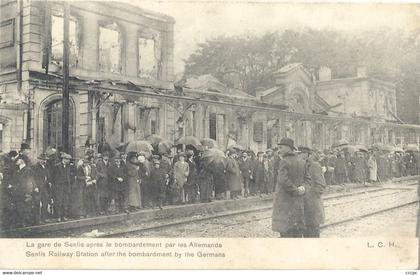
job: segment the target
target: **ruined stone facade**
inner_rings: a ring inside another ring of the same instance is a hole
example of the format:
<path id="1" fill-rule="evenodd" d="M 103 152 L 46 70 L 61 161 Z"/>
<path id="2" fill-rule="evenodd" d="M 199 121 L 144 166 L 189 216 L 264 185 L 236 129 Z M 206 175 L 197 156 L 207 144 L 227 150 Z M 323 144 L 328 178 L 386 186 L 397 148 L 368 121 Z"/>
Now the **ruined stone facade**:
<path id="1" fill-rule="evenodd" d="M 70 137 L 73 155 L 82 156 L 85 143 L 89 138 L 99 144 L 107 143 L 113 146 L 136 139 L 143 139 L 151 134 L 157 134 L 175 142 L 180 136 L 191 135 L 201 138 L 208 137 L 215 139 L 223 150 L 231 141 L 258 152 L 274 146 L 281 137 L 290 136 L 296 140 L 296 144 L 327 148 L 338 139 L 345 138 L 352 142 L 369 145 L 375 142 L 402 144 L 407 143 L 418 143 L 420 126 L 398 124 L 393 115 L 384 111 L 383 104 L 375 101 L 365 103 L 364 98 L 369 100 L 380 94 L 395 101 L 395 89 L 389 84 L 367 79 L 315 81 L 311 74 L 300 64 L 292 64 L 278 71 L 276 86 L 253 97 L 232 90 L 216 91 L 204 88 L 174 87 L 173 80 L 174 20 L 170 17 L 141 9 L 127 4 L 108 2 L 80 2 L 70 2 L 70 81 L 71 101 Z M 0 84 L 1 100 L 0 104 L 1 150 L 6 151 L 17 148 L 24 139 L 32 145 L 34 155 L 39 154 L 49 146 L 61 146 L 61 101 L 62 81 L 60 49 L 63 3 L 44 1 L 22 1 L 2 0 L 1 5 Z M 343 89 L 350 89 L 353 97 L 343 101 L 346 106 L 335 106 Z M 386 103 L 391 110 L 395 111 L 394 103 Z"/>

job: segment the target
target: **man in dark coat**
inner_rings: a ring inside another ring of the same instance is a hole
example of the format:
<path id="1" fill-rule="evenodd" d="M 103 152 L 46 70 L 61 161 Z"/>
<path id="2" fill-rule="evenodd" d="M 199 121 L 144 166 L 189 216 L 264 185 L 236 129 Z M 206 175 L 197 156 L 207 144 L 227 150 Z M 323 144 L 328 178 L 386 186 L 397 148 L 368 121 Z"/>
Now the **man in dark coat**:
<path id="1" fill-rule="evenodd" d="M 151 169 L 150 176 L 150 187 L 151 185 L 150 192 L 152 204 L 152 207 L 159 207 L 161 210 L 164 204 L 166 187 L 166 186 L 168 182 L 168 175 L 166 174 L 164 169 L 160 167 L 160 162 L 158 159 L 154 159 L 153 162 L 153 168 Z"/>
<path id="2" fill-rule="evenodd" d="M 296 238 L 303 237 L 303 233 L 305 229 L 304 216 L 304 201 L 303 197 L 305 193 L 305 185 L 310 185 L 311 179 L 306 170 L 306 162 L 297 156 L 294 151 L 295 149 L 293 140 L 289 138 L 282 138 L 279 144 L 279 152 L 282 156 L 278 169 L 278 175 L 273 207 L 272 222 L 272 230 L 280 233 L 280 237 L 289 238 Z"/>
<path id="3" fill-rule="evenodd" d="M 242 158 L 239 162 L 239 167 L 241 174 L 243 182 L 244 192 L 244 196 L 247 197 L 250 193 L 250 182 L 253 177 L 252 174 L 252 168 L 251 161 L 248 157 L 248 154 L 245 150 L 242 154 Z"/>
<path id="4" fill-rule="evenodd" d="M 194 153 L 192 150 L 188 150 L 187 153 L 187 162 L 189 166 L 189 173 L 187 178 L 187 182 L 184 187 L 186 191 L 187 201 L 188 202 L 193 204 L 196 200 L 198 190 L 197 179 L 197 170 L 196 163 L 194 159 Z"/>
<path id="5" fill-rule="evenodd" d="M 233 150 L 234 151 L 231 151 L 228 158 L 227 157 L 226 172 L 226 179 L 230 193 L 230 198 L 234 199 L 238 199 L 241 194 L 242 188 L 242 182 L 238 163 L 237 158 L 237 152 Z"/>
<path id="6" fill-rule="evenodd" d="M 18 226 L 26 227 L 24 226 L 34 225 L 34 219 L 32 210 L 34 201 L 33 200 L 34 192 L 38 191 L 35 186 L 34 181 L 33 173 L 29 166 L 27 166 L 24 158 L 17 157 L 16 164 L 18 168 L 14 180 L 14 194 L 17 212 L 17 218 Z"/>
<path id="7" fill-rule="evenodd" d="M 335 174 L 336 183 L 341 185 L 345 183 L 348 179 L 347 163 L 345 156 L 343 152 L 339 152 L 337 156 L 337 157 L 334 170 Z"/>
<path id="8" fill-rule="evenodd" d="M 35 182 L 36 186 L 39 190 L 39 195 L 36 199 L 37 202 L 36 205 L 40 205 L 40 207 L 34 207 L 36 223 L 45 223 L 49 216 L 48 210 L 48 206 L 51 200 L 51 182 L 50 171 L 47 166 L 47 162 L 48 158 L 45 154 L 42 154 L 38 157 L 39 161 L 36 165 L 34 165 L 32 169 L 34 173 Z"/>
<path id="9" fill-rule="evenodd" d="M 306 147 L 300 147 L 300 156 L 306 163 L 306 168 L 311 179 L 310 185 L 305 184 L 304 206 L 305 226 L 304 237 L 309 238 L 320 238 L 320 226 L 325 220 L 324 208 L 321 196 L 325 189 L 326 185 L 322 169 L 320 164 L 318 161 L 318 157 L 317 152 L 313 152 L 310 148 Z"/>
<path id="10" fill-rule="evenodd" d="M 109 180 L 114 196 L 116 208 L 117 212 L 124 212 L 125 210 L 127 189 L 128 187 L 127 182 L 125 178 L 126 171 L 124 165 L 123 165 L 119 154 L 114 156 L 114 159 L 109 168 Z"/>
<path id="11" fill-rule="evenodd" d="M 11 151 L 4 157 L 2 170 L 3 178 L 1 182 L 1 198 L 0 196 L 1 211 L 0 215 L 1 219 L 2 228 L 6 229 L 15 227 L 17 222 L 16 207 L 14 200 L 13 192 L 14 178 L 16 174 L 17 169 L 16 162 L 16 158 L 18 157 L 18 153 L 15 151 Z"/>
<path id="12" fill-rule="evenodd" d="M 96 181 L 98 193 L 98 198 L 100 214 L 102 215 L 108 212 L 109 205 L 110 201 L 110 192 L 108 175 L 109 163 L 109 156 L 105 154 L 104 155 L 98 154 L 98 159 L 96 165 Z"/>
<path id="13" fill-rule="evenodd" d="M 257 158 L 255 164 L 254 172 L 255 178 L 254 176 L 255 182 L 255 193 L 266 194 L 267 194 L 267 187 L 265 167 L 264 158 L 264 152 L 258 152 L 257 154 Z"/>
<path id="14" fill-rule="evenodd" d="M 52 186 L 53 191 L 54 195 L 53 199 L 54 201 L 55 209 L 58 220 L 58 222 L 65 221 L 68 219 L 69 211 L 69 199 L 72 179 L 71 178 L 71 169 L 70 165 L 71 155 L 65 153 L 61 153 L 61 163 L 55 166 L 53 177 Z"/>

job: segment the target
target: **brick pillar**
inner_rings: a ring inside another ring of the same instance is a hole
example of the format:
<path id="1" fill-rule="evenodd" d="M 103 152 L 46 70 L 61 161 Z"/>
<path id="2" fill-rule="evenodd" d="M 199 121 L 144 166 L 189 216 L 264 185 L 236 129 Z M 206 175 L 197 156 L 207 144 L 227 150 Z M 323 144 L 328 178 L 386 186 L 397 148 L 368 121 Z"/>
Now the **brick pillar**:
<path id="1" fill-rule="evenodd" d="M 81 50 L 82 52 L 81 57 L 82 55 L 81 65 L 84 69 L 96 71 L 98 70 L 98 60 L 99 52 L 98 54 L 99 47 L 98 43 L 99 39 L 99 29 L 97 20 L 96 16 L 92 12 L 89 16 L 83 17 L 83 27 L 84 33 Z"/>
<path id="2" fill-rule="evenodd" d="M 138 73 L 138 30 L 137 26 L 127 25 L 125 28 L 124 34 L 125 40 L 125 48 L 123 51 L 125 54 L 125 72 L 127 76 L 137 77 Z"/>

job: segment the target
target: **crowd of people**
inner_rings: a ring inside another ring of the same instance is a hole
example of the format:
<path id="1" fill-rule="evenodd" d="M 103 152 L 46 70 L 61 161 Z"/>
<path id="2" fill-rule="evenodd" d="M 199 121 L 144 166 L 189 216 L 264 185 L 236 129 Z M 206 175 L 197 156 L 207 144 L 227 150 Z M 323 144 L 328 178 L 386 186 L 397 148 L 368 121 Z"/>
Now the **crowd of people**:
<path id="1" fill-rule="evenodd" d="M 215 162 L 210 165 L 203 161 L 202 152 L 184 147 L 175 154 L 167 153 L 153 155 L 142 152 L 109 151 L 98 153 L 88 148 L 81 159 L 76 159 L 67 153 L 50 147 L 35 160 L 31 159 L 31 150 L 28 144 L 22 143 L 20 151 L 11 151 L 3 156 L 0 163 L 1 181 L 1 228 L 7 229 L 116 213 L 128 213 L 142 209 L 152 208 L 161 209 L 168 205 L 202 202 L 209 202 L 213 200 L 236 199 L 252 196 L 265 196 L 274 192 L 282 177 L 281 161 L 284 157 L 279 147 L 255 154 L 253 151 L 236 148 L 231 148 L 226 151 L 222 162 Z M 344 150 L 328 151 L 323 152 L 302 147 L 300 152 L 305 156 L 305 161 L 319 168 L 323 177 L 315 176 L 320 195 L 327 184 L 343 184 L 347 182 L 382 182 L 391 178 L 417 174 L 417 156 L 411 153 L 403 153 L 387 154 L 376 151 L 350 153 Z M 317 236 L 316 227 L 307 234 Z"/>
<path id="2" fill-rule="evenodd" d="M 327 185 L 351 183 L 377 183 L 386 182 L 395 178 L 418 175 L 418 162 L 419 156 L 417 151 L 394 151 L 370 149 L 371 150 L 360 150 L 352 152 L 344 149 L 337 148 L 333 150 L 325 150 L 321 154 L 320 162 L 323 168 L 325 178 Z"/>

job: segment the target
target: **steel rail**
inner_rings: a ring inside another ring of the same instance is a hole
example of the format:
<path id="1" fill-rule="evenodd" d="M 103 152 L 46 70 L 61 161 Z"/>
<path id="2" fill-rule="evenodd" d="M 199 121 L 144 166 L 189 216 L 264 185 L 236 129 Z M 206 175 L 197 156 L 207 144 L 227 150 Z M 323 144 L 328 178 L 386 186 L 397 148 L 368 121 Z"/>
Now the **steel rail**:
<path id="1" fill-rule="evenodd" d="M 99 237 L 106 238 L 124 236 L 124 235 L 136 233 L 162 229 L 183 225 L 190 223 L 202 222 L 215 219 L 228 217 L 239 216 L 245 214 L 262 212 L 267 211 L 272 209 L 272 206 L 268 206 L 255 209 L 251 209 L 236 211 L 225 212 L 221 214 L 211 215 L 194 219 L 188 218 L 180 219 L 175 221 L 162 224 L 149 226 L 145 227 L 134 227 L 113 232 L 102 234 L 94 237 Z M 359 216 L 353 217 L 335 222 L 332 224 L 338 224 L 365 217 L 386 211 L 388 211 L 411 204 L 418 202 L 418 200 L 415 201 L 385 209 L 383 209 Z M 271 215 L 260 218 L 247 221 L 229 224 L 222 226 L 228 227 L 269 219 L 271 218 Z M 381 196 L 393 195 L 396 193 L 388 193 Z M 327 224 L 320 227 L 323 228 L 331 225 Z M 364 197 L 358 201 L 361 201 L 368 198 Z M 331 197 L 328 199 L 335 199 L 335 197 Z M 381 191 L 385 189 L 383 189 L 376 191 Z"/>

